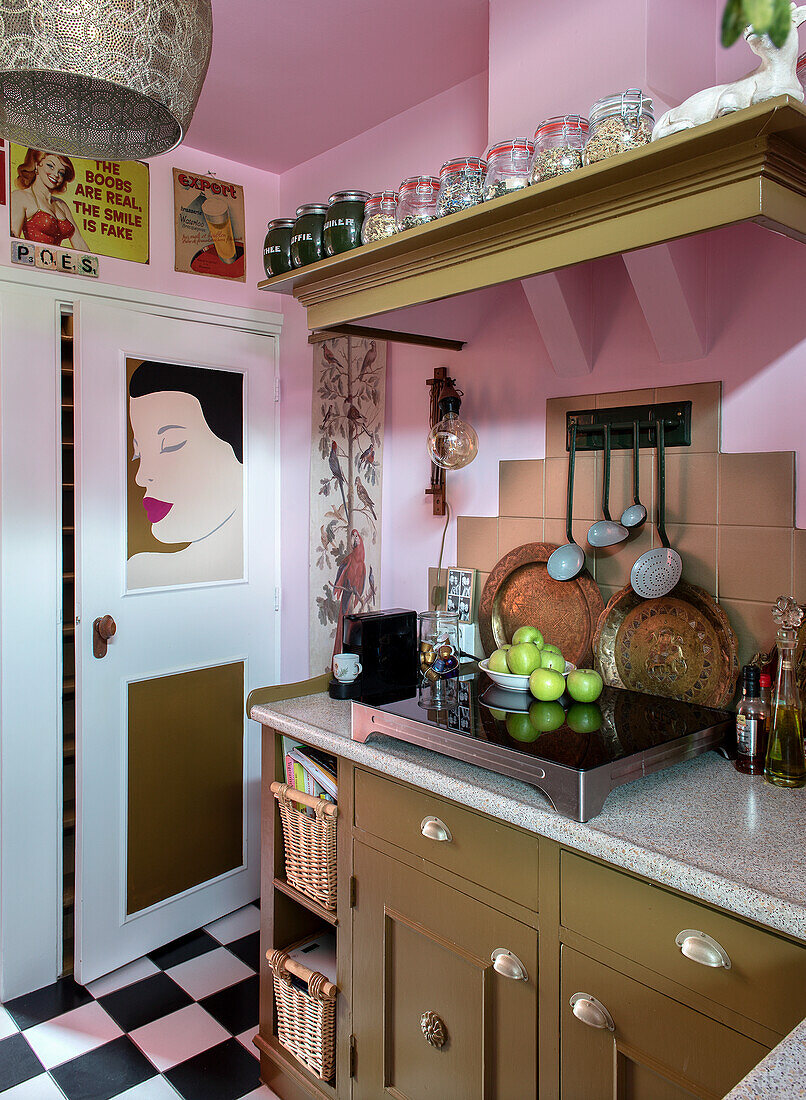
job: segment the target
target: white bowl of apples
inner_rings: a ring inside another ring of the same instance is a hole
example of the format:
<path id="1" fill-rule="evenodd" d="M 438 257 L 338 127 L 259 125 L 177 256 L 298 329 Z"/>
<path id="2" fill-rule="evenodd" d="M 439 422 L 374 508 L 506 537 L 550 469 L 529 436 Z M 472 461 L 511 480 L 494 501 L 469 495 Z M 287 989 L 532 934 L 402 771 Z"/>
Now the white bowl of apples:
<path id="1" fill-rule="evenodd" d="M 574 664 L 566 660 L 557 646 L 551 643 L 546 643 L 541 632 L 534 626 L 522 626 L 514 633 L 511 644 L 503 645 L 478 665 L 496 685 L 511 690 L 529 692 L 531 675 L 538 668 L 550 669 L 566 676 L 576 668 Z"/>

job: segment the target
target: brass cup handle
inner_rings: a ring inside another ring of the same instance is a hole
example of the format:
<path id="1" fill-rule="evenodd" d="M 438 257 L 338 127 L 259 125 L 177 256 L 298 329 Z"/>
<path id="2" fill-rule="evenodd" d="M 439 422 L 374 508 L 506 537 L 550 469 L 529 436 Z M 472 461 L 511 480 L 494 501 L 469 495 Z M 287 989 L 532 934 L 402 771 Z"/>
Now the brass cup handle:
<path id="1" fill-rule="evenodd" d="M 591 995 L 584 992 L 578 992 L 571 997 L 569 1002 L 575 1017 L 588 1026 L 598 1029 L 605 1029 L 611 1032 L 615 1030 L 614 1020 L 604 1005 Z"/>
<path id="2" fill-rule="evenodd" d="M 731 961 L 727 953 L 716 940 L 699 930 L 685 929 L 678 934 L 675 941 L 684 956 L 698 964 L 714 968 L 720 968 L 731 969 Z"/>
<path id="3" fill-rule="evenodd" d="M 110 614 L 105 616 L 96 618 L 93 624 L 93 655 L 97 658 L 102 658 L 106 656 L 108 644 L 109 640 L 116 634 L 116 622 Z"/>
<path id="4" fill-rule="evenodd" d="M 436 817 L 427 817 L 422 820 L 420 828 L 422 836 L 435 841 L 442 842 L 451 842 L 453 838 L 450 830 L 446 824 L 440 819 Z"/>
<path id="5" fill-rule="evenodd" d="M 516 955 L 507 949 L 497 948 L 491 953 L 491 960 L 495 971 L 503 977 L 514 980 L 528 981 L 528 974 L 524 965 Z"/>

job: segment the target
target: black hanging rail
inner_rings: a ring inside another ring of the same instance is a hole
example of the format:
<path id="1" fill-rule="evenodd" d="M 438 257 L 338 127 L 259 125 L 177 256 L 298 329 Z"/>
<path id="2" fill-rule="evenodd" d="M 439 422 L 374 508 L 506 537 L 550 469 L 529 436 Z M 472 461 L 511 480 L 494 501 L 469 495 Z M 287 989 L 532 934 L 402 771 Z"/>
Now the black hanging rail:
<path id="1" fill-rule="evenodd" d="M 577 430 L 576 447 L 577 452 L 604 451 L 605 426 L 610 426 L 611 450 L 632 450 L 634 442 L 634 423 L 639 422 L 639 447 L 654 448 L 656 444 L 656 423 L 663 420 L 666 447 L 689 447 L 691 443 L 691 401 L 685 401 L 571 411 L 566 413 L 566 450 L 570 451 L 571 426 L 575 425 Z"/>

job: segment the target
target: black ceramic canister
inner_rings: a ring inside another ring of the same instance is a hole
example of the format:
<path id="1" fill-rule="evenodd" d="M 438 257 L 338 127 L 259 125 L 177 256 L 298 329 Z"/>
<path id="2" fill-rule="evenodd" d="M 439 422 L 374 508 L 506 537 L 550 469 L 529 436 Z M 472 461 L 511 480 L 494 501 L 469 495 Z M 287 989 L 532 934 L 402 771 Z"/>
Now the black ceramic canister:
<path id="1" fill-rule="evenodd" d="M 322 236 L 327 206 L 323 204 L 309 203 L 300 206 L 296 212 L 296 218 L 291 235 L 290 248 L 292 266 L 296 268 L 318 261 L 324 257 Z"/>
<path id="2" fill-rule="evenodd" d="M 263 258 L 264 268 L 267 278 L 286 273 L 292 269 L 291 252 L 291 235 L 295 223 L 295 219 L 274 219 L 268 223 L 268 229 L 264 242 Z"/>
<path id="3" fill-rule="evenodd" d="M 348 251 L 360 245 L 365 203 L 370 197 L 369 193 L 362 191 L 342 191 L 331 195 L 324 224 L 323 236 L 325 255 L 331 256 Z"/>

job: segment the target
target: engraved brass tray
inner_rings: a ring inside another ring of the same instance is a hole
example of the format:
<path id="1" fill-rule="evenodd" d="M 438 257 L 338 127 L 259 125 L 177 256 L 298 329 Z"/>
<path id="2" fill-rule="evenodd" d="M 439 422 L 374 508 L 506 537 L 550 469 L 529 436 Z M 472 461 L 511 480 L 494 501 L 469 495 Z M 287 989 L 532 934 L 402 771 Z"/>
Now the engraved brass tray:
<path id="1" fill-rule="evenodd" d="M 667 596 L 656 599 L 643 599 L 628 584 L 612 597 L 600 617 L 593 642 L 595 664 L 606 684 L 712 707 L 723 707 L 733 699 L 739 672 L 737 639 L 724 612 L 706 590 L 682 581 Z"/>
<path id="2" fill-rule="evenodd" d="M 559 646 L 566 659 L 578 666 L 589 665 L 592 658 L 592 641 L 597 622 L 604 605 L 596 583 L 585 568 L 574 580 L 563 582 L 553 580 L 548 574 L 546 564 L 556 544 L 530 543 L 516 548 L 500 559 L 490 574 L 482 593 L 479 611 L 479 626 L 482 643 L 486 655 L 508 641 L 519 626 L 534 625 L 543 633 L 545 640 Z"/>

